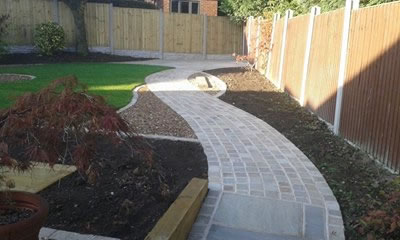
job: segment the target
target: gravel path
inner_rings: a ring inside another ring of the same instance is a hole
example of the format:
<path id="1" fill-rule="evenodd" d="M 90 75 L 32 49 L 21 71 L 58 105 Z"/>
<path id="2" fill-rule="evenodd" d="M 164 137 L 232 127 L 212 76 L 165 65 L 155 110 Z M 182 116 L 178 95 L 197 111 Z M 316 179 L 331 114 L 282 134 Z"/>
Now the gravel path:
<path id="1" fill-rule="evenodd" d="M 160 100 L 148 89 L 147 84 L 138 91 L 139 95 L 137 103 L 133 106 L 127 109 L 121 113 L 121 116 L 128 121 L 136 132 L 140 134 L 150 134 L 190 138 L 197 138 L 193 131 L 184 119 L 168 106 Z"/>

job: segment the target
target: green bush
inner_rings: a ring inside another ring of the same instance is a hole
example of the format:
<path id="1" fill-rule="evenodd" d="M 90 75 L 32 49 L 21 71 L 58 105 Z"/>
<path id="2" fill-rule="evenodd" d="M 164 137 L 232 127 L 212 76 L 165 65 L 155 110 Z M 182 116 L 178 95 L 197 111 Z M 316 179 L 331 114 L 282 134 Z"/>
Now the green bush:
<path id="1" fill-rule="evenodd" d="M 65 34 L 63 28 L 59 25 L 50 21 L 49 23 L 44 23 L 37 26 L 35 30 L 34 41 L 35 47 L 39 50 L 42 55 L 51 56 L 65 48 Z"/>
<path id="2" fill-rule="evenodd" d="M 1 15 L 0 18 L 0 56 L 6 53 L 7 53 L 7 45 L 4 39 L 5 36 L 7 31 L 7 21 L 9 17 L 8 15 Z"/>

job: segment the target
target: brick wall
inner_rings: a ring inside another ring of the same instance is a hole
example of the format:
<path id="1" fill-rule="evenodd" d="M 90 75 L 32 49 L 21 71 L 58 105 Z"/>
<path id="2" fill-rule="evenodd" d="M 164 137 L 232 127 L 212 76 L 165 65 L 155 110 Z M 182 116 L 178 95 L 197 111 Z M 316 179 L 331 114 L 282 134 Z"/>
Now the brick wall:
<path id="1" fill-rule="evenodd" d="M 170 12 L 170 0 L 159 0 L 160 4 L 160 7 L 163 8 L 163 12 Z"/>
<path id="2" fill-rule="evenodd" d="M 218 10 L 218 0 L 198 0 L 200 3 L 200 14 L 204 14 L 210 16 L 217 16 Z M 170 12 L 170 4 L 171 0 L 158 0 L 158 6 L 163 9 L 164 12 Z"/>
<path id="3" fill-rule="evenodd" d="M 218 10 L 218 1 L 216 0 L 201 0 L 200 3 L 200 13 L 209 16 L 217 16 Z"/>

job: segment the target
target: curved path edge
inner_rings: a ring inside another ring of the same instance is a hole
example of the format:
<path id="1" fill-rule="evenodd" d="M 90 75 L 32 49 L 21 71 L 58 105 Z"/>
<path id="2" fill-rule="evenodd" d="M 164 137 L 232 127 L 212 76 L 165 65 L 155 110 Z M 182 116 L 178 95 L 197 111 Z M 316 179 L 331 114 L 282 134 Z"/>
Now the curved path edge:
<path id="1" fill-rule="evenodd" d="M 311 161 L 292 143 L 268 124 L 250 114 L 205 93 L 201 92 L 186 79 L 195 72 L 219 68 L 240 66 L 233 61 L 167 61 L 157 60 L 139 63 L 174 67 L 176 68 L 150 75 L 146 79 L 149 89 L 158 97 L 186 120 L 197 136 L 204 149 L 208 162 L 209 192 L 190 234 L 189 239 L 311 239 L 345 239 L 344 234 L 343 222 L 339 205 L 324 178 Z"/>
<path id="2" fill-rule="evenodd" d="M 215 84 L 218 91 L 215 95 L 211 95 L 214 97 L 219 98 L 225 94 L 227 90 L 227 86 L 226 83 L 217 77 L 206 72 L 200 72 L 202 75 L 210 79 L 212 79 L 212 82 Z M 200 91 L 200 90 L 196 85 L 195 87 Z M 192 75 L 188 77 L 191 78 L 192 76 Z"/>
<path id="3" fill-rule="evenodd" d="M 127 105 L 123 107 L 118 110 L 117 109 L 117 113 L 121 113 L 127 109 L 133 106 L 137 103 L 139 96 L 139 90 L 145 86 L 145 84 L 142 84 L 136 87 L 132 90 L 132 97 L 130 101 Z"/>

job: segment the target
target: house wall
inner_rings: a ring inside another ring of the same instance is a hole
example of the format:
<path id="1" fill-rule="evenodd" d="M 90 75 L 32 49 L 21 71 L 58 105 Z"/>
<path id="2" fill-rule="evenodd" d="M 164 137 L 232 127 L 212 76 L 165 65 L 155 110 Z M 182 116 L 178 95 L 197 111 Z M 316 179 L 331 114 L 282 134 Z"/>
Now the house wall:
<path id="1" fill-rule="evenodd" d="M 218 12 L 218 1 L 216 0 L 201 0 L 200 3 L 200 13 L 209 16 L 217 16 Z"/>
<path id="2" fill-rule="evenodd" d="M 218 12 L 218 0 L 198 0 L 200 3 L 200 14 L 204 14 L 208 16 L 217 16 Z M 159 0 L 159 6 L 164 10 L 162 11 L 166 13 L 170 12 L 170 8 L 171 4 L 170 4 L 172 0 Z"/>
<path id="3" fill-rule="evenodd" d="M 172 0 L 160 0 L 161 2 L 161 7 L 163 10 L 163 11 L 167 13 L 170 12 L 170 1 Z"/>

